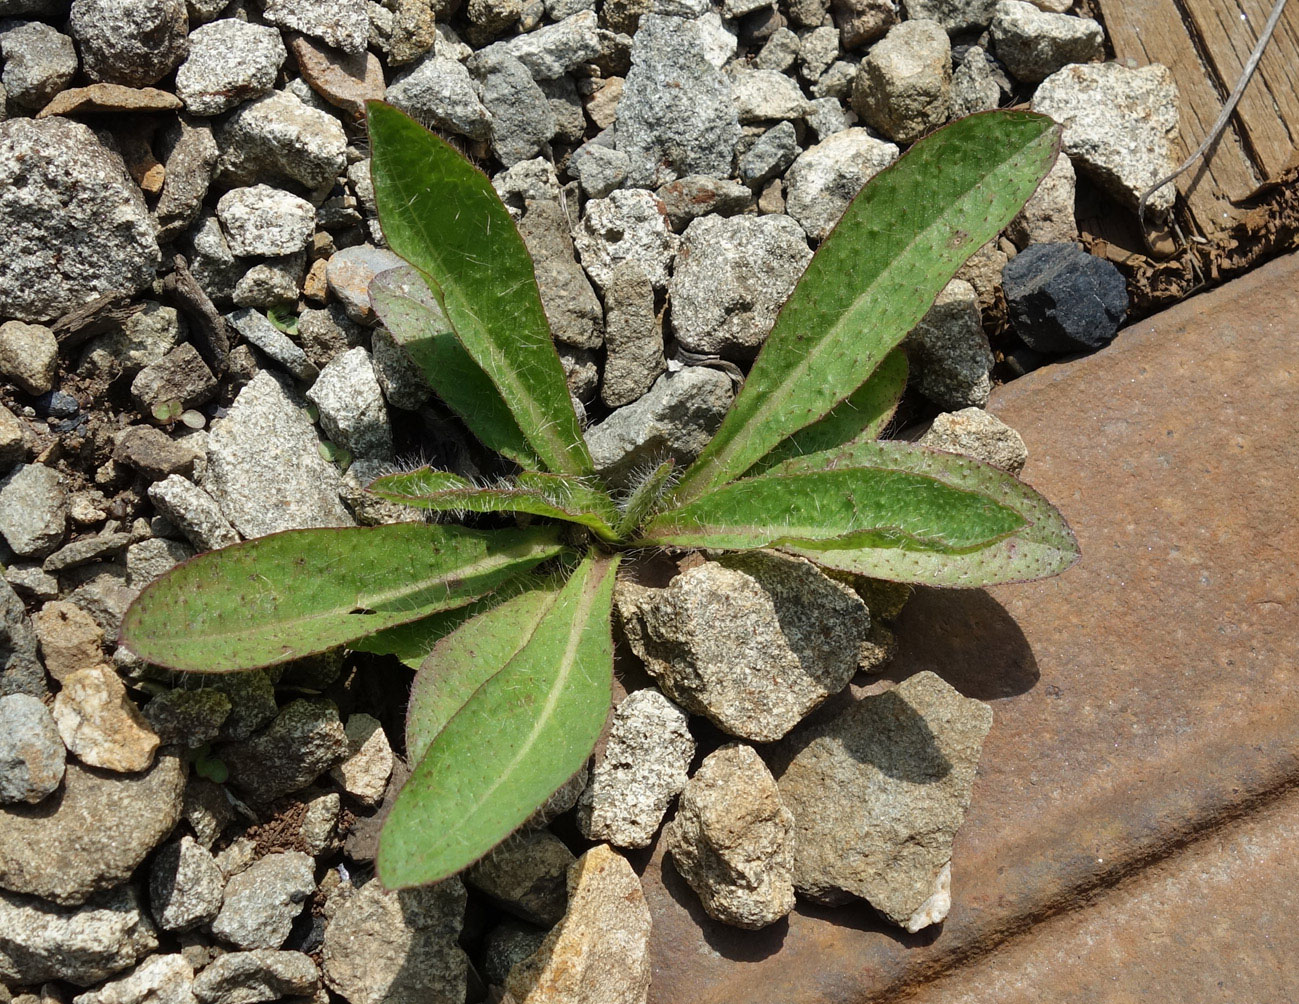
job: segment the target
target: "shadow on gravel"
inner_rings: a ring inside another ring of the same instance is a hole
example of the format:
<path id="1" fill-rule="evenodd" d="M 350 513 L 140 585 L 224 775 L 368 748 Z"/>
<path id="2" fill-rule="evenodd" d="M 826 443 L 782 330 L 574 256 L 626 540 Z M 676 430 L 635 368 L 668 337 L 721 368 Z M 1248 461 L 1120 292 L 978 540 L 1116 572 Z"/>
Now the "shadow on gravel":
<path id="1" fill-rule="evenodd" d="M 883 670 L 882 678 L 897 682 L 929 669 L 966 696 L 986 701 L 1016 696 L 1034 688 L 1040 676 L 1038 666 L 1028 642 L 1015 620 L 996 599 L 982 589 L 941 589 L 919 586 L 904 608 L 897 625 L 898 653 Z"/>

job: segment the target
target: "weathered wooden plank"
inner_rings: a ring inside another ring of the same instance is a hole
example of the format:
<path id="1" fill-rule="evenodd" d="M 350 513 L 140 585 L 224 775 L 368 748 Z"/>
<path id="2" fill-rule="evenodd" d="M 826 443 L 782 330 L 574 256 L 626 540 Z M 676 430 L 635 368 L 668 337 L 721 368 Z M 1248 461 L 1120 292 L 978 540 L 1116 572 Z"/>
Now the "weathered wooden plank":
<path id="1" fill-rule="evenodd" d="M 1243 95 L 1236 113 L 1255 164 L 1266 178 L 1276 177 L 1284 169 L 1294 152 L 1299 128 L 1299 3 L 1288 4 L 1256 72 Z M 1273 6 L 1273 0 L 1184 0 L 1191 30 L 1198 33 L 1213 69 L 1225 92 L 1230 90 L 1238 79 Z"/>
<path id="2" fill-rule="evenodd" d="M 1208 132 L 1221 109 L 1222 98 L 1230 87 L 1220 88 L 1195 47 L 1175 0 L 1099 0 L 1100 9 L 1118 61 L 1132 66 L 1159 63 L 1170 68 L 1179 89 L 1181 103 L 1179 161 L 1195 149 Z M 1226 227 L 1234 214 L 1229 200 L 1247 197 L 1262 181 L 1232 124 L 1201 164 L 1181 177 L 1177 184 L 1202 230 L 1209 236 Z"/>

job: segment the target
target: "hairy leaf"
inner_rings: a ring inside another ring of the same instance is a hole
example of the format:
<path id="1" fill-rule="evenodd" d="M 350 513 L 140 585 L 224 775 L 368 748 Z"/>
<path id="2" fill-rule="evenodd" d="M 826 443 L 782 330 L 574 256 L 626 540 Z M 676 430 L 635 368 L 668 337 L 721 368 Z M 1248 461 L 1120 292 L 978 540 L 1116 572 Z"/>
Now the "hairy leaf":
<path id="1" fill-rule="evenodd" d="M 668 490 L 671 478 L 675 468 L 675 462 L 669 458 L 661 463 L 636 485 L 621 503 L 622 513 L 616 528 L 619 539 L 624 538 L 638 527 L 656 507 Z"/>
<path id="2" fill-rule="evenodd" d="M 412 685 L 405 730 L 407 755 L 409 762 L 418 763 L 433 740 L 480 686 L 504 667 L 528 642 L 543 616 L 551 609 L 559 594 L 561 585 L 537 580 L 532 588 L 493 606 L 487 606 L 436 643 L 424 658 Z"/>
<path id="3" fill-rule="evenodd" d="M 514 655 L 481 685 L 438 733 L 395 802 L 381 834 L 377 865 L 384 886 L 391 889 L 433 882 L 460 871 L 506 837 L 585 763 L 603 726 L 611 695 L 612 643 L 609 624 L 616 560 L 592 556 L 583 561 Z"/>
<path id="4" fill-rule="evenodd" d="M 874 441 L 879 437 L 891 419 L 905 389 L 908 373 L 907 357 L 901 348 L 890 352 L 867 381 L 851 395 L 818 421 L 800 430 L 784 440 L 746 472 L 746 477 L 759 474 L 786 460 L 843 446 L 854 441 Z"/>
<path id="5" fill-rule="evenodd" d="M 766 474 L 733 482 L 677 509 L 662 513 L 647 525 L 642 535 L 645 544 L 744 549 L 792 543 L 841 540 L 861 544 L 869 541 L 881 546 L 895 546 L 904 541 L 931 549 L 955 551 L 990 542 L 1025 525 L 1022 516 L 971 486 L 953 487 L 932 476 L 883 466 L 856 465 L 837 469 L 786 472 L 778 468 Z"/>
<path id="6" fill-rule="evenodd" d="M 205 672 L 225 672 L 275 664 L 345 645 L 377 631 L 463 605 L 563 550 L 556 527 L 484 532 L 459 527 L 406 523 L 375 527 L 323 528 L 275 534 L 200 555 L 185 562 L 148 586 L 125 613 L 121 640 L 143 660 L 175 669 Z"/>
<path id="7" fill-rule="evenodd" d="M 379 273 L 370 283 L 369 294 L 376 313 L 393 336 L 414 359 L 431 388 L 483 444 L 528 469 L 536 469 L 541 465 L 495 386 L 460 343 L 430 287 L 418 270 L 409 265 Z"/>
<path id="8" fill-rule="evenodd" d="M 714 438 L 684 476 L 674 495 L 688 502 L 742 474 L 786 437 L 818 420 L 865 382 L 887 354 L 920 320 L 963 261 L 1013 219 L 1052 165 L 1059 147 L 1058 128 L 1046 117 L 1026 112 L 992 112 L 960 118 L 915 144 L 905 155 L 866 184 L 814 256 L 780 314 L 742 389 Z"/>
<path id="9" fill-rule="evenodd" d="M 524 473 L 492 487 L 477 487 L 467 480 L 449 472 L 424 468 L 413 472 L 380 477 L 368 487 L 369 491 L 387 500 L 427 510 L 444 511 L 529 513 L 584 525 L 606 540 L 615 540 L 612 524 L 618 516 L 609 497 L 593 480 L 543 473 Z"/>
<path id="10" fill-rule="evenodd" d="M 865 464 L 888 465 L 895 470 L 936 478 L 953 487 L 980 492 L 1020 515 L 1025 525 L 999 540 L 955 554 L 904 546 L 848 548 L 835 543 L 786 545 L 784 549 L 802 555 L 822 565 L 877 578 L 942 586 L 970 587 L 1043 578 L 1063 572 L 1078 560 L 1079 550 L 1072 532 L 1060 512 L 1038 493 L 1012 475 L 967 457 L 930 450 L 913 444 L 886 442 L 861 444 L 791 461 L 774 469 L 773 473 L 792 473 L 802 470 L 821 470 Z"/>
<path id="11" fill-rule="evenodd" d="M 398 110 L 380 102 L 368 103 L 375 198 L 384 234 L 391 248 L 421 272 L 467 353 L 490 378 L 536 456 L 553 472 L 582 475 L 593 473 L 591 458 L 583 440 L 541 302 L 531 259 L 513 222 L 487 178 L 445 142 Z"/>

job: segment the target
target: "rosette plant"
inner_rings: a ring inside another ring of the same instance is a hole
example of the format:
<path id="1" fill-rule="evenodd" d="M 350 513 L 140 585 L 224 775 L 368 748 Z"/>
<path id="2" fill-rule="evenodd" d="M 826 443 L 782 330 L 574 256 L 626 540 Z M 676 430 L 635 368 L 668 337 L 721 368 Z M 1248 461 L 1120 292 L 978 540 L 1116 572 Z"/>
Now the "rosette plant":
<path id="1" fill-rule="evenodd" d="M 610 492 L 592 465 L 543 310 L 532 262 L 513 222 L 485 176 L 440 138 L 389 105 L 369 105 L 373 182 L 385 240 L 410 265 L 377 276 L 370 289 L 376 311 L 443 401 L 481 442 L 510 461 L 516 473 L 487 486 L 429 468 L 379 478 L 369 490 L 386 499 L 436 513 L 474 514 L 475 526 L 428 522 L 287 531 L 196 556 L 145 588 L 124 618 L 123 641 L 144 660 L 178 670 L 211 673 L 270 666 L 339 647 L 397 655 L 418 668 L 409 702 L 405 746 L 413 770 L 382 828 L 377 872 L 390 889 L 437 881 L 466 867 L 511 833 L 585 764 L 609 711 L 612 667 L 611 612 L 616 570 L 625 552 L 644 549 L 779 549 L 832 569 L 895 581 L 972 587 L 1055 575 L 1077 560 L 1076 542 L 1056 508 L 1017 478 L 975 460 L 878 439 L 904 388 L 907 366 L 898 346 L 967 257 L 1002 229 L 1030 197 L 1058 154 L 1058 132 L 1049 119 L 1026 112 L 987 112 L 956 121 L 921 141 L 864 187 L 813 257 L 784 306 L 725 419 L 700 457 L 679 473 L 667 460 L 626 491 Z"/>

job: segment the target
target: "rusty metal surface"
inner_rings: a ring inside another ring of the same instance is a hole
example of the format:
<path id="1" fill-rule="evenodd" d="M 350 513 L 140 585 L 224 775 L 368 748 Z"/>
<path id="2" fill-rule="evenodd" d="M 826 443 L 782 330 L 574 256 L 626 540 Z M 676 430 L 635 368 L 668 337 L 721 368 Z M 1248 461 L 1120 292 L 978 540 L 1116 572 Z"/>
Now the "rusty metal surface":
<path id="1" fill-rule="evenodd" d="M 879 923 L 864 905 L 833 910 L 805 907 L 766 932 L 741 932 L 710 923 L 658 848 L 638 859 L 654 919 L 652 1001 L 662 1004 L 741 1002 L 786 1004 L 855 1004 L 886 999 L 990 952 L 1055 914 L 1077 908 L 1211 829 L 1299 782 L 1299 488 L 1299 258 L 1291 256 L 1126 330 L 1111 347 L 1094 356 L 1040 370 L 998 391 L 991 408 L 1024 435 L 1032 456 L 1023 477 L 1063 507 L 1085 552 L 1080 566 L 1048 582 L 965 592 L 920 591 L 904 613 L 892 679 L 930 668 L 967 694 L 992 701 L 995 715 L 968 816 L 954 848 L 953 911 L 941 928 L 910 937 Z M 1235 960 L 1218 959 L 1225 976 Z"/>

